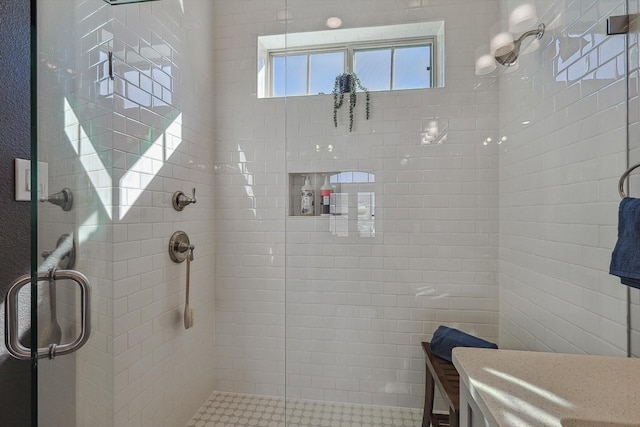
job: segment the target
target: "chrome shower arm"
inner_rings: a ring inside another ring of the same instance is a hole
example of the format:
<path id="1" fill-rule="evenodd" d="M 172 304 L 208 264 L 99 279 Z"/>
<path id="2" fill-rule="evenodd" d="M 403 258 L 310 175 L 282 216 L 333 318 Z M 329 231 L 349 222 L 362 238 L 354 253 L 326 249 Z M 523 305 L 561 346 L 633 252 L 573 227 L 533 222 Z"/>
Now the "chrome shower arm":
<path id="1" fill-rule="evenodd" d="M 528 37 L 532 36 L 536 36 L 536 39 L 541 39 L 545 32 L 546 27 L 544 23 L 541 23 L 538 27 L 537 29 L 531 30 L 522 34 L 514 43 L 519 45 L 520 44 Z"/>
<path id="2" fill-rule="evenodd" d="M 519 54 L 522 42 L 528 37 L 533 36 L 537 39 L 541 39 L 544 34 L 546 28 L 545 24 L 541 23 L 537 29 L 526 32 L 514 41 L 513 48 L 508 52 L 504 54 L 495 56 L 496 61 L 502 65 L 508 67 L 510 67 L 516 64 Z"/>

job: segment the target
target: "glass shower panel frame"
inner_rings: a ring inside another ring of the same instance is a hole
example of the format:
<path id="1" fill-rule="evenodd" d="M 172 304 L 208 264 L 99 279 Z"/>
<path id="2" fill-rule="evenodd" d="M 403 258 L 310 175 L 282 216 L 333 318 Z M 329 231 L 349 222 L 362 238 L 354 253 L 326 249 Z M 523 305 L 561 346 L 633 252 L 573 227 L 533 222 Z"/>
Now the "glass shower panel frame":
<path id="1" fill-rule="evenodd" d="M 504 0 L 488 1 L 402 1 L 388 4 L 353 1 L 312 6 L 303 0 L 287 0 L 287 40 L 299 50 L 298 33 L 327 30 L 328 17 L 340 18 L 344 29 L 444 20 L 443 48 L 444 88 L 371 92 L 371 119 L 365 118 L 364 95 L 360 93 L 353 113 L 354 127 L 350 132 L 348 108 L 337 109 L 337 127 L 333 123 L 334 98 L 330 95 L 287 97 L 285 138 L 287 179 L 285 239 L 286 272 L 285 291 L 285 394 L 290 423 L 297 423 L 295 409 L 309 401 L 339 402 L 351 405 L 421 409 L 424 396 L 424 359 L 419 345 L 442 323 L 511 348 L 622 355 L 626 346 L 621 334 L 612 337 L 588 325 L 583 314 L 588 311 L 620 332 L 625 326 L 624 311 L 595 308 L 580 295 L 605 299 L 617 307 L 625 306 L 625 294 L 605 272 L 604 260 L 616 235 L 611 223 L 617 205 L 615 180 L 626 162 L 626 61 L 624 36 L 606 36 L 606 17 L 626 13 L 626 1 L 585 2 Z M 490 41 L 493 35 L 507 31 L 515 38 L 543 21 L 548 27 L 539 43 L 523 42 L 518 64 L 509 68 L 496 64 L 489 73 L 475 62 L 490 54 Z M 525 3 L 534 4 L 535 25 L 525 30 L 516 26 L 514 10 Z M 315 215 L 301 215 L 301 193 L 307 175 L 315 192 Z M 331 215 L 319 215 L 323 175 L 332 176 Z M 576 243 L 572 228 L 594 226 L 602 227 L 602 240 Z M 564 219 L 567 212 L 579 210 L 587 201 L 602 214 L 572 223 Z M 602 190 L 577 199 L 569 190 L 570 183 L 592 189 L 603 183 Z M 587 127 L 593 130 L 589 147 L 578 148 L 583 139 L 574 140 L 576 130 Z M 334 176 L 364 172 L 373 179 L 342 181 Z M 594 255 L 592 259 L 567 259 L 568 248 Z M 570 304 L 575 311 L 555 310 L 557 298 Z M 610 135 L 608 148 L 595 146 L 604 133 Z M 580 178 L 571 174 L 576 167 L 586 171 Z M 542 248 L 550 249 L 559 259 L 548 258 Z M 549 283 L 559 284 L 556 291 L 546 292 Z"/>
<path id="2" fill-rule="evenodd" d="M 32 186 L 32 216 L 38 225 L 32 231 L 32 270 L 43 273 L 51 268 L 72 269 L 82 272 L 89 278 L 92 290 L 92 327 L 90 339 L 78 352 L 52 359 L 40 359 L 33 367 L 38 385 L 32 391 L 38 402 L 33 408 L 33 420 L 37 425 L 51 427 L 69 427 L 86 425 L 113 426 L 113 346 L 107 343 L 111 331 L 106 320 L 112 316 L 111 290 L 110 286 L 112 253 L 109 249 L 112 242 L 110 222 L 113 212 L 111 177 L 113 160 L 111 154 L 113 118 L 113 81 L 110 75 L 109 54 L 112 50 L 111 5 L 97 1 L 62 0 L 58 1 L 36 0 L 36 40 L 33 62 L 37 77 L 34 93 L 37 105 L 37 116 L 32 147 L 32 158 L 38 162 L 38 178 Z M 41 282 L 33 290 L 35 307 L 31 310 L 38 320 L 34 335 L 41 347 L 47 347 L 50 342 L 43 342 L 54 320 L 61 326 L 61 343 L 71 342 L 79 333 L 80 292 L 70 281 L 57 281 L 54 285 Z M 50 260 L 49 256 L 64 237 L 75 244 L 75 257 L 65 257 L 58 262 Z M 60 197 L 72 198 L 65 207 L 45 201 L 58 192 Z"/>
<path id="3" fill-rule="evenodd" d="M 640 163 L 640 134 L 638 130 L 640 126 L 640 98 L 638 94 L 638 89 L 640 73 L 640 54 L 638 40 L 639 29 L 636 21 L 632 21 L 627 39 L 629 45 L 627 46 L 628 58 L 627 67 L 629 75 L 628 92 L 629 107 L 628 122 L 628 146 L 629 154 L 627 167 L 632 167 Z M 628 336 L 628 351 L 630 357 L 640 357 L 640 290 L 629 287 L 628 292 L 629 327 Z M 636 169 L 629 177 L 627 194 L 631 197 L 638 197 L 638 189 L 640 189 L 640 177 Z M 636 0 L 628 0 L 628 13 L 634 16 L 640 10 L 640 3 Z"/>

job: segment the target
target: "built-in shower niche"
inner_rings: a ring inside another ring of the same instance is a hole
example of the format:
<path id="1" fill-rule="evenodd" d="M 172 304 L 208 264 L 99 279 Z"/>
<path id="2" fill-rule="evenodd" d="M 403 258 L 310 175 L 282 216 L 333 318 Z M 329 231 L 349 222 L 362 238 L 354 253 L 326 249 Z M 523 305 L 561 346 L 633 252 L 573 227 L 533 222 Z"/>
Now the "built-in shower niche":
<path id="1" fill-rule="evenodd" d="M 328 218 L 330 233 L 340 236 L 348 236 L 350 228 L 362 236 L 371 237 L 375 236 L 375 175 L 365 171 L 346 171 L 340 172 L 326 171 L 324 172 L 307 172 L 289 173 L 288 200 L 288 211 L 290 217 L 308 218 Z M 302 191 L 307 177 L 309 181 L 309 185 L 314 191 L 314 215 L 302 215 Z M 321 189 L 327 175 L 331 190 L 329 214 L 322 215 L 323 211 Z"/>
<path id="2" fill-rule="evenodd" d="M 324 182 L 325 176 L 329 175 L 333 193 L 340 193 L 341 187 L 336 178 L 341 172 L 302 172 L 300 173 L 289 173 L 288 199 L 289 203 L 288 211 L 290 216 L 302 217 L 321 216 L 322 212 L 322 199 L 320 193 L 320 189 Z M 302 210 L 301 195 L 302 189 L 305 184 L 305 177 L 308 177 L 310 185 L 314 192 L 314 215 L 302 215 Z M 331 179 L 335 180 L 332 183 Z"/>

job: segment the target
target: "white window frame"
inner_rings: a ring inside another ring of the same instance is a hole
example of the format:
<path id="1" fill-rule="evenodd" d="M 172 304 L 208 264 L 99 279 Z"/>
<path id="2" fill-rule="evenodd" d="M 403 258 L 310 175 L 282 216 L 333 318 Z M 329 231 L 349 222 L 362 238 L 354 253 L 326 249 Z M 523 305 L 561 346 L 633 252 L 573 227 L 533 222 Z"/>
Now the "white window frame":
<path id="1" fill-rule="evenodd" d="M 297 96 L 306 96 L 319 95 L 317 94 L 309 94 L 310 82 L 310 68 L 309 64 L 311 55 L 325 53 L 335 53 L 344 52 L 344 59 L 343 70 L 347 67 L 349 62 L 348 53 L 344 46 L 336 45 L 329 45 L 327 46 L 319 47 L 317 46 L 292 49 L 281 49 L 268 51 L 267 80 L 268 84 L 267 91 L 268 97 L 274 97 L 273 92 L 274 83 L 273 68 L 274 67 L 273 62 L 275 58 L 281 57 L 301 55 L 306 54 L 307 56 L 306 94 Z"/>
<path id="2" fill-rule="evenodd" d="M 347 43 L 297 47 L 293 49 L 275 49 L 267 51 L 267 97 L 274 97 L 273 92 L 274 85 L 273 66 L 274 58 L 307 54 L 306 94 L 296 96 L 313 96 L 318 94 L 309 94 L 310 80 L 310 69 L 309 65 L 310 57 L 314 54 L 336 52 L 344 52 L 345 58 L 343 72 L 350 72 L 354 69 L 355 53 L 359 51 L 391 49 L 390 71 L 390 91 L 397 90 L 405 90 L 428 89 L 438 87 L 438 81 L 437 46 L 437 37 L 432 36 L 377 40 L 358 43 Z M 394 63 L 395 49 L 417 46 L 430 46 L 430 58 L 431 64 L 430 68 L 431 86 L 424 88 L 393 89 Z"/>
<path id="3" fill-rule="evenodd" d="M 382 46 L 410 44 L 414 40 L 424 40 L 431 39 L 435 42 L 431 51 L 432 57 L 432 88 L 441 88 L 445 86 L 445 20 L 439 20 L 378 26 L 346 28 L 300 32 L 279 33 L 268 35 L 257 36 L 256 91 L 257 98 L 264 99 L 272 98 L 272 76 L 267 74 L 271 67 L 270 63 L 269 52 L 293 53 L 327 48 L 348 47 L 356 48 L 360 46 L 373 45 Z M 344 70 L 351 70 L 351 65 Z"/>
<path id="4" fill-rule="evenodd" d="M 428 37 L 414 38 L 408 39 L 386 40 L 379 43 L 373 43 L 359 44 L 354 46 L 350 46 L 350 50 L 349 57 L 351 61 L 349 66 L 349 70 L 354 70 L 355 52 L 358 51 L 391 49 L 391 56 L 390 65 L 391 69 L 389 90 L 403 90 L 430 89 L 438 86 L 437 81 L 437 65 L 435 62 L 437 59 L 436 53 L 437 47 L 437 38 L 433 36 Z M 430 86 L 425 88 L 393 89 L 395 50 L 400 48 L 413 47 L 418 47 L 420 46 L 430 46 Z"/>

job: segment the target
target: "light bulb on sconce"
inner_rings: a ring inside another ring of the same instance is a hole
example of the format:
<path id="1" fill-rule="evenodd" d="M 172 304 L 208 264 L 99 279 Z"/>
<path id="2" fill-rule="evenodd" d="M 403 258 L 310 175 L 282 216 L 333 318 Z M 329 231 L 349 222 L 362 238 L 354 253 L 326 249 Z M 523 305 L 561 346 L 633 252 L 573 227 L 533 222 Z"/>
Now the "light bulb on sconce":
<path id="1" fill-rule="evenodd" d="M 486 54 L 477 58 L 475 68 L 475 75 L 481 76 L 489 74 L 496 70 L 497 66 L 495 59 L 492 55 Z"/>
<path id="2" fill-rule="evenodd" d="M 513 50 L 515 46 L 514 41 L 513 35 L 507 31 L 496 34 L 491 40 L 490 45 L 490 53 L 496 57 L 501 56 Z"/>
<path id="3" fill-rule="evenodd" d="M 497 64 L 494 56 L 489 53 L 489 45 L 485 43 L 485 45 L 478 47 L 475 52 L 475 74 L 478 76 L 484 76 L 492 73 L 497 68 Z"/>
<path id="4" fill-rule="evenodd" d="M 534 26 L 538 21 L 536 6 L 530 2 L 525 2 L 515 7 L 509 15 L 509 31 L 513 33 L 520 33 Z"/>

